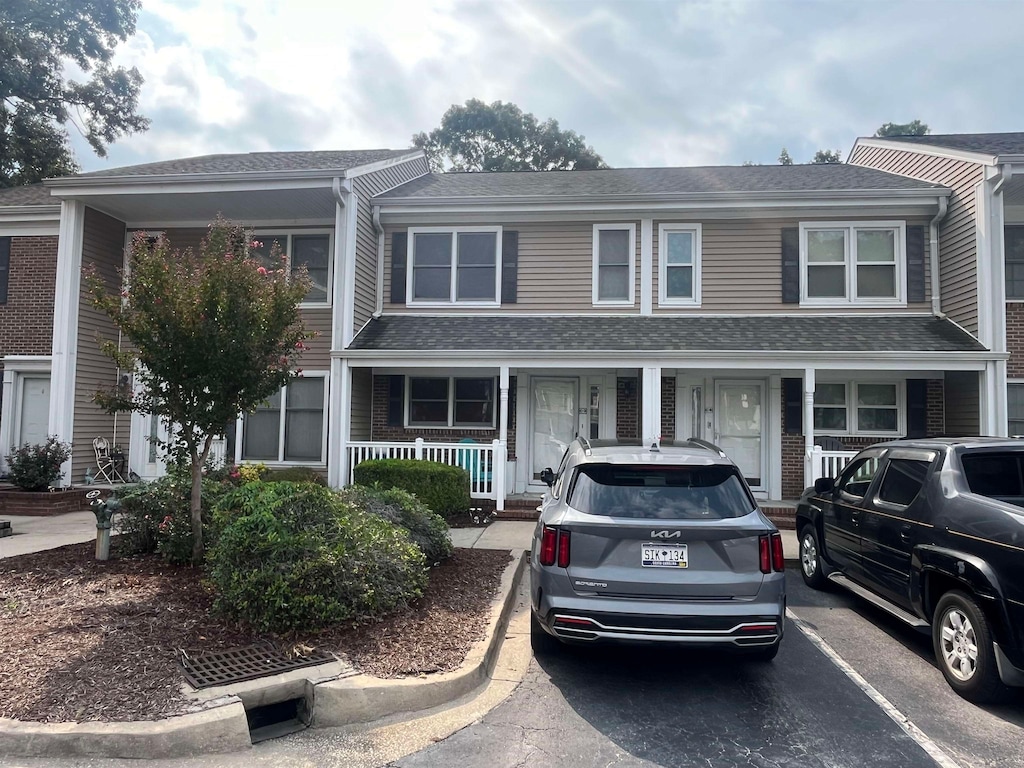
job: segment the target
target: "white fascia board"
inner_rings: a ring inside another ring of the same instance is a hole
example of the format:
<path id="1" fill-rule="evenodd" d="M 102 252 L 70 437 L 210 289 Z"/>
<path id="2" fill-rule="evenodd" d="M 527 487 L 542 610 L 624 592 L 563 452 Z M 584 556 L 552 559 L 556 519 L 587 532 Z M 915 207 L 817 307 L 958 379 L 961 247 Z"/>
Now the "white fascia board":
<path id="1" fill-rule="evenodd" d="M 309 228 L 313 227 L 332 228 L 335 223 L 333 218 L 314 218 L 312 219 L 276 219 L 238 220 L 243 227 L 251 229 L 280 228 Z M 184 220 L 180 219 L 167 220 L 154 219 L 142 221 L 131 220 L 124 223 L 127 230 L 162 230 L 176 228 L 207 228 L 210 223 L 209 219 Z"/>
<path id="2" fill-rule="evenodd" d="M 1007 359 L 1009 354 L 986 351 L 966 352 L 893 352 L 859 351 L 855 352 L 755 351 L 679 351 L 675 350 L 642 352 L 589 350 L 576 353 L 565 350 L 382 350 L 349 350 L 331 352 L 332 356 L 344 357 L 353 367 L 447 365 L 452 367 L 491 366 L 514 363 L 519 367 L 565 367 L 567 360 L 576 368 L 626 368 L 647 366 L 701 368 L 756 369 L 805 368 L 879 370 L 984 370 L 989 361 Z"/>
<path id="3" fill-rule="evenodd" d="M 10 206 L 0 208 L 0 236 L 49 236 L 59 234 L 60 218 L 60 204 L 40 206 Z"/>
<path id="4" fill-rule="evenodd" d="M 384 160 L 353 167 L 344 172 L 342 176 L 349 179 L 354 178 L 408 162 L 425 157 L 425 153 L 421 150 L 416 150 L 408 154 Z"/>
<path id="5" fill-rule="evenodd" d="M 915 142 L 904 142 L 871 137 L 857 139 L 848 157 L 852 157 L 859 146 L 914 152 L 926 155 L 973 162 L 989 165 L 995 164 L 998 160 L 997 156 L 985 153 L 962 150 Z"/>
<path id="6" fill-rule="evenodd" d="M 88 185 L 70 185 L 52 188 L 52 194 L 59 198 L 71 197 L 75 198 L 110 195 L 184 194 L 309 189 L 330 189 L 334 176 L 311 176 L 238 178 L 211 179 L 199 176 L 154 177 L 129 182 L 110 179 L 90 180 L 95 182 Z"/>

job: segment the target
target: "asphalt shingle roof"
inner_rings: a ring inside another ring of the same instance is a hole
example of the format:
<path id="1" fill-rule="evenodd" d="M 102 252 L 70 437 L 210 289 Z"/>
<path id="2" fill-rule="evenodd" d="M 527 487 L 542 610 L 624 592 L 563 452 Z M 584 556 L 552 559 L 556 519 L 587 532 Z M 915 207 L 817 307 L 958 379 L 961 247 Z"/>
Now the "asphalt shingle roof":
<path id="1" fill-rule="evenodd" d="M 845 316 L 645 317 L 629 316 L 515 317 L 385 315 L 370 321 L 354 339 L 351 349 L 403 351 L 423 350 L 540 351 L 805 351 L 809 352 L 916 351 L 964 352 L 985 350 L 978 341 L 950 321 L 927 316 Z"/>
<path id="2" fill-rule="evenodd" d="M 428 174 L 378 196 L 376 200 L 454 198 L 599 196 L 664 195 L 712 195 L 718 193 L 823 192 L 847 190 L 941 190 L 941 186 L 865 167 L 843 164 L 656 168 L 631 168 L 584 171 L 555 171 L 485 172 Z"/>
<path id="3" fill-rule="evenodd" d="M 0 189 L 0 206 L 59 205 L 60 200 L 51 196 L 50 191 L 40 183 L 4 189 Z"/>
<path id="4" fill-rule="evenodd" d="M 899 136 L 883 137 L 888 141 L 895 141 L 995 155 L 1003 155 L 1024 154 L 1024 132 L 1008 132 L 1004 133 L 952 134 L 942 134 L 919 136 Z"/>
<path id="5" fill-rule="evenodd" d="M 186 174 L 256 173 L 319 170 L 340 171 L 409 154 L 417 150 L 411 149 L 375 149 L 369 150 L 335 151 L 263 152 L 232 154 L 218 154 L 176 159 L 77 174 L 76 178 L 113 177 L 133 177 Z"/>

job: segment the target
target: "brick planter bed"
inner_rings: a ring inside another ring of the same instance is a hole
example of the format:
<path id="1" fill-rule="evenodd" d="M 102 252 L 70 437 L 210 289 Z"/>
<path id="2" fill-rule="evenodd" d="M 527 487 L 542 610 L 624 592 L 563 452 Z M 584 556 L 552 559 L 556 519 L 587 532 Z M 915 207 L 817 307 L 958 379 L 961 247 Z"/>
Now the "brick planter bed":
<path id="1" fill-rule="evenodd" d="M 0 515 L 50 516 L 85 510 L 89 510 L 89 502 L 86 498 L 87 490 L 78 488 L 60 491 L 46 492 L 27 492 L 4 487 L 0 492 Z"/>

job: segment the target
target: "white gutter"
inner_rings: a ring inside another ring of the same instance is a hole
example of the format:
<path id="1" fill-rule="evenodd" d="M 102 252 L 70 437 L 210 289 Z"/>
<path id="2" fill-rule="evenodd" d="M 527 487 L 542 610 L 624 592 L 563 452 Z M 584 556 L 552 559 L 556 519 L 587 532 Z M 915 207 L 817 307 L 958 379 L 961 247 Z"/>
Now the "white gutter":
<path id="1" fill-rule="evenodd" d="M 940 197 L 938 211 L 929 223 L 929 242 L 931 275 L 932 311 L 935 316 L 941 318 L 945 317 L 941 310 L 940 264 L 939 255 L 939 224 L 946 215 L 948 208 L 948 198 Z"/>
<path id="2" fill-rule="evenodd" d="M 377 264 L 376 287 L 376 301 L 375 310 L 372 317 L 378 318 L 382 315 L 384 299 L 383 294 L 384 278 L 385 268 L 384 264 L 385 250 L 385 239 L 384 230 L 380 220 L 380 205 L 373 205 L 372 221 L 377 237 Z"/>

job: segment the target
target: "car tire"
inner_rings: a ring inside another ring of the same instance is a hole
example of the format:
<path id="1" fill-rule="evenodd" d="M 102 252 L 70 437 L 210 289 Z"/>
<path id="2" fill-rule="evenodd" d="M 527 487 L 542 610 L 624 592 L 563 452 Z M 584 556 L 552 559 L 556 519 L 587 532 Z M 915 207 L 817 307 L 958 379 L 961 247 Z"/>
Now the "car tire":
<path id="1" fill-rule="evenodd" d="M 746 657 L 750 660 L 758 662 L 771 662 L 777 655 L 781 645 L 781 640 L 770 646 L 754 649 L 745 653 Z"/>
<path id="2" fill-rule="evenodd" d="M 535 613 L 531 612 L 531 618 L 530 633 L 531 647 L 535 655 L 539 656 L 552 655 L 560 651 L 562 645 L 560 641 L 545 631 Z"/>
<path id="3" fill-rule="evenodd" d="M 962 697 L 974 703 L 992 703 L 1005 700 L 1010 692 L 999 677 L 989 621 L 975 600 L 965 592 L 954 590 L 942 595 L 934 611 L 932 631 L 933 647 L 938 665 L 950 686 Z"/>
<path id="4" fill-rule="evenodd" d="M 827 579 L 822 568 L 821 550 L 817 534 L 812 524 L 806 524 L 800 532 L 799 545 L 799 559 L 801 576 L 806 584 L 811 588 L 820 590 L 825 588 L 828 583 Z"/>

